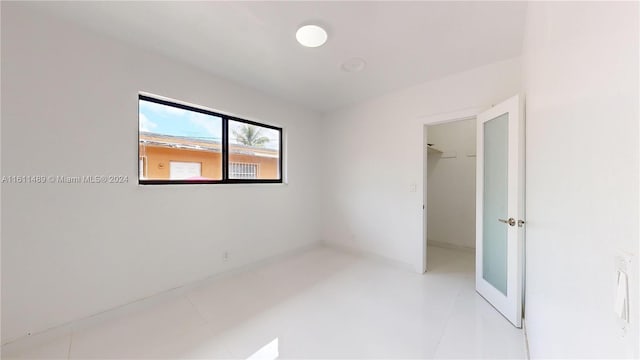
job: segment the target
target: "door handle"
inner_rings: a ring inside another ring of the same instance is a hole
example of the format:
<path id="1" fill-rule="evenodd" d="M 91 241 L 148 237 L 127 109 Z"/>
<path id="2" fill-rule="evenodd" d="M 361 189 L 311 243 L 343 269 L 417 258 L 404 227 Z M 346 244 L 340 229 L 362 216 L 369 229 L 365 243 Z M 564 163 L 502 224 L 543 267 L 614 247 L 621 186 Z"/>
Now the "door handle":
<path id="1" fill-rule="evenodd" d="M 516 225 L 516 220 L 514 218 L 511 218 L 507 219 L 498 219 L 498 221 L 509 225 L 509 226 L 513 226 L 512 227 Z"/>

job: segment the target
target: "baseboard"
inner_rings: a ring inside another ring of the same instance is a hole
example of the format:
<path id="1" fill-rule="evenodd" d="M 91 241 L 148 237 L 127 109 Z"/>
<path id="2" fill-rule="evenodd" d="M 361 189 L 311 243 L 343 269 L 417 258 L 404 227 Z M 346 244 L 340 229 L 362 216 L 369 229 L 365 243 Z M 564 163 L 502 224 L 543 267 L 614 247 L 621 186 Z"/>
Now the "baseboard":
<path id="1" fill-rule="evenodd" d="M 287 250 L 283 252 L 246 264 L 214 274 L 202 279 L 173 288 L 127 303 L 78 319 L 43 330 L 37 332 L 30 335 L 12 339 L 1 345 L 2 351 L 9 347 L 16 349 L 28 348 L 33 345 L 40 344 L 88 327 L 95 324 L 137 309 L 146 307 L 156 303 L 179 297 L 185 294 L 189 291 L 195 288 L 228 276 L 253 270 L 259 267 L 267 265 L 314 249 L 324 245 L 320 241 Z"/>
<path id="2" fill-rule="evenodd" d="M 454 244 L 427 239 L 427 246 L 432 246 L 449 249 L 460 250 L 475 253 L 475 249 L 474 247 L 470 247 Z"/>
<path id="3" fill-rule="evenodd" d="M 386 263 L 386 264 L 412 272 L 416 271 L 414 265 L 373 252 L 369 251 L 356 247 L 324 241 L 321 244 L 327 247 L 336 249 L 336 250 L 351 254 L 357 256 L 363 257 Z"/>

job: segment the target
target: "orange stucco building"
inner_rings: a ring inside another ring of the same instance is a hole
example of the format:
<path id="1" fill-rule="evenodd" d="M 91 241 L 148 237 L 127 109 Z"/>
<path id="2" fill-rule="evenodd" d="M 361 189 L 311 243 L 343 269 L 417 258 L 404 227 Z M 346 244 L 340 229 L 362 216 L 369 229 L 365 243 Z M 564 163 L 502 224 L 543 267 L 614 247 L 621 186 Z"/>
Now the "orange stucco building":
<path id="1" fill-rule="evenodd" d="M 207 179 L 218 180 L 222 179 L 222 147 L 220 141 L 215 141 L 145 132 L 141 132 L 139 138 L 140 179 L 159 180 L 184 179 Z M 230 144 L 229 149 L 229 178 L 250 179 L 278 179 L 279 154 L 277 150 L 259 147 Z"/>

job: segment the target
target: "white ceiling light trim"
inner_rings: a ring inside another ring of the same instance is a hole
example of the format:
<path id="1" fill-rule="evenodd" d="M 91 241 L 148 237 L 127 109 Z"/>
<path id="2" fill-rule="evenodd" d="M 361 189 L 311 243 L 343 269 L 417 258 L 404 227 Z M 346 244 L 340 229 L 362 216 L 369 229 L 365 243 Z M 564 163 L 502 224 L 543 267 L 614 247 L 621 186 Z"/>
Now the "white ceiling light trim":
<path id="1" fill-rule="evenodd" d="M 315 25 L 306 25 L 299 28 L 296 33 L 296 38 L 298 42 L 302 45 L 306 47 L 317 47 L 321 46 L 326 42 L 327 38 L 327 33 L 322 27 Z"/>

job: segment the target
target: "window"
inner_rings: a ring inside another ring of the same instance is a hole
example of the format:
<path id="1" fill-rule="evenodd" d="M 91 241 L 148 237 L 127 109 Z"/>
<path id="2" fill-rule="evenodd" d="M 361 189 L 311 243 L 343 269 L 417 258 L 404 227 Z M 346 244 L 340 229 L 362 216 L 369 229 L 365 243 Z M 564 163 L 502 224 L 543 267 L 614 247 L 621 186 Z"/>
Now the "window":
<path id="1" fill-rule="evenodd" d="M 171 180 L 177 180 L 196 179 L 202 177 L 202 163 L 196 162 L 186 162 L 170 161 L 170 167 L 169 172 Z"/>
<path id="2" fill-rule="evenodd" d="M 176 102 L 139 95 L 139 184 L 241 183 L 282 183 L 282 129 L 277 127 L 251 121 Z"/>
<path id="3" fill-rule="evenodd" d="M 145 172 L 144 170 L 145 166 L 145 162 L 143 157 L 139 157 L 138 172 L 139 170 L 139 179 L 144 179 L 145 177 Z"/>
<path id="4" fill-rule="evenodd" d="M 230 178 L 237 179 L 256 179 L 258 175 L 258 164 L 236 163 L 230 163 Z"/>
<path id="5" fill-rule="evenodd" d="M 266 180 L 280 179 L 280 138 L 281 130 L 260 125 L 236 120 L 228 120 L 229 151 L 228 153 L 230 166 L 229 179 L 253 179 Z"/>

